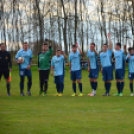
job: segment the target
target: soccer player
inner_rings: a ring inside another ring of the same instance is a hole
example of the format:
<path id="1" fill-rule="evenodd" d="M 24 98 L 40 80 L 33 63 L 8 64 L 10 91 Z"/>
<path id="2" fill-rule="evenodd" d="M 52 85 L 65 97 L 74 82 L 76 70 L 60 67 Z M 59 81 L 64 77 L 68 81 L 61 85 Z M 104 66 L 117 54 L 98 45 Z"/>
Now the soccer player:
<path id="1" fill-rule="evenodd" d="M 62 96 L 63 94 L 64 83 L 63 85 L 64 81 L 64 60 L 68 58 L 67 57 L 64 53 L 64 52 L 59 49 L 56 51 L 56 56 L 53 57 L 51 63 L 51 74 L 53 77 L 53 69 L 55 72 L 54 76 L 55 74 L 55 81 L 57 92 L 58 93 L 54 96 Z"/>
<path id="2" fill-rule="evenodd" d="M 124 45 L 124 50 L 125 51 L 121 50 L 121 44 L 120 43 L 116 43 L 115 48 L 116 51 L 114 52 L 115 64 L 115 74 L 116 84 L 118 91 L 118 93 L 113 96 L 123 96 L 122 92 L 124 87 L 124 83 L 125 71 L 125 64 L 126 58 L 125 60 L 126 49 L 126 45 Z"/>
<path id="3" fill-rule="evenodd" d="M 42 46 L 42 53 L 41 51 L 38 55 L 38 68 L 39 74 L 40 84 L 40 88 L 39 95 L 41 95 L 44 91 L 44 96 L 46 96 L 48 87 L 48 83 L 50 68 L 50 58 L 52 53 L 52 49 L 50 45 L 48 50 L 48 44 L 45 42 Z"/>
<path id="4" fill-rule="evenodd" d="M 4 77 L 6 80 L 7 94 L 9 96 L 11 96 L 10 92 L 10 88 L 9 75 L 9 71 L 13 72 L 12 71 L 12 66 L 11 57 L 10 53 L 6 51 L 6 46 L 3 42 L 1 45 L 0 56 L 0 81 L 3 74 L 4 76 Z"/>
<path id="5" fill-rule="evenodd" d="M 98 58 L 98 54 L 96 50 L 95 49 L 95 43 L 91 43 L 90 46 L 90 51 L 89 49 L 87 54 L 88 60 L 88 67 L 89 75 L 89 79 L 91 86 L 91 87 L 93 90 L 94 91 L 90 94 L 87 95 L 90 96 L 95 96 L 96 94 L 97 85 L 97 81 L 99 70 Z"/>
<path id="6" fill-rule="evenodd" d="M 103 80 L 105 84 L 106 93 L 102 95 L 105 96 L 110 96 L 109 94 L 111 86 L 111 80 L 113 80 L 113 69 L 111 61 L 112 63 L 112 48 L 113 48 L 112 46 L 111 37 L 110 33 L 108 34 L 109 46 L 106 44 L 104 44 L 102 50 L 103 48 L 103 52 L 101 52 L 100 57 L 101 66 L 101 70 L 103 78 Z"/>
<path id="7" fill-rule="evenodd" d="M 72 51 L 69 55 L 69 62 L 70 62 L 69 66 L 70 64 L 69 69 L 70 69 L 69 71 L 71 75 L 72 85 L 74 93 L 73 92 L 72 96 L 77 96 L 76 91 L 76 79 L 79 86 L 80 92 L 79 96 L 83 96 L 82 89 L 81 77 L 82 78 L 81 72 L 81 68 L 80 59 L 82 54 L 82 50 L 80 48 L 76 42 L 76 44 L 72 46 Z M 78 52 L 77 50 L 78 48 Z"/>
<path id="8" fill-rule="evenodd" d="M 134 51 L 132 47 L 131 46 L 128 50 L 129 52 L 126 58 L 126 59 L 128 63 L 129 72 L 128 77 L 130 80 L 130 85 L 131 95 L 129 96 L 133 96 L 133 86 L 134 72 Z"/>
<path id="9" fill-rule="evenodd" d="M 26 41 L 23 45 L 23 49 L 19 50 L 16 55 L 15 58 L 16 62 L 19 64 L 19 68 L 20 82 L 20 94 L 21 96 L 25 96 L 23 91 L 24 89 L 24 81 L 26 75 L 28 79 L 27 88 L 27 93 L 30 97 L 31 95 L 31 91 L 30 91 L 32 84 L 32 75 L 31 71 L 32 57 L 32 52 L 29 48 L 28 50 L 28 45 Z M 20 60 L 18 60 L 19 57 L 23 57 L 24 59 L 24 61 Z"/>

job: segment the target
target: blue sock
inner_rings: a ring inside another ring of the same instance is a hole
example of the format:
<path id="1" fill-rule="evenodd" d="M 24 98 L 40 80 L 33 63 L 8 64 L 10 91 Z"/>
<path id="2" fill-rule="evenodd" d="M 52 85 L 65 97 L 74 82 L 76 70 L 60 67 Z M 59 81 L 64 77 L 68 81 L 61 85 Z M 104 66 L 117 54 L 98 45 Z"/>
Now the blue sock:
<path id="1" fill-rule="evenodd" d="M 82 83 L 79 83 L 79 87 L 81 94 L 82 92 Z"/>
<path id="2" fill-rule="evenodd" d="M 132 94 L 133 92 L 133 83 L 130 83 L 130 88 Z"/>
<path id="3" fill-rule="evenodd" d="M 76 93 L 76 83 L 74 83 L 72 84 L 74 93 Z"/>
<path id="4" fill-rule="evenodd" d="M 116 85 L 118 90 L 118 94 L 120 94 L 120 82 L 117 82 Z"/>
<path id="5" fill-rule="evenodd" d="M 90 82 L 91 88 L 94 89 L 94 82 Z"/>
<path id="6" fill-rule="evenodd" d="M 124 86 L 124 82 L 121 82 L 120 85 L 120 93 L 122 93 Z"/>
<path id="7" fill-rule="evenodd" d="M 111 83 L 107 83 L 107 93 L 111 92 L 110 91 L 111 85 Z"/>
<path id="8" fill-rule="evenodd" d="M 97 88 L 97 84 L 99 83 L 95 82 L 94 83 L 94 90 L 98 89 Z"/>
<path id="9" fill-rule="evenodd" d="M 62 94 L 64 89 L 64 84 L 62 82 Z"/>
<path id="10" fill-rule="evenodd" d="M 107 83 L 105 83 L 105 88 L 107 94 Z"/>
<path id="11" fill-rule="evenodd" d="M 57 93 L 59 93 L 59 84 L 57 83 L 56 85 Z"/>

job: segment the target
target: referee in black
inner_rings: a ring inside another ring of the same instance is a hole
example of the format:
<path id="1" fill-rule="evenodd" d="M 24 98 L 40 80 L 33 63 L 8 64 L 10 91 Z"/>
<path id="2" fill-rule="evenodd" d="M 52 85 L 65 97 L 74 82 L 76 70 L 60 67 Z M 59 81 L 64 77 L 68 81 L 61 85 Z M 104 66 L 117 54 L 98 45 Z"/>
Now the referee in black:
<path id="1" fill-rule="evenodd" d="M 9 71 L 12 71 L 12 66 L 11 57 L 10 53 L 6 51 L 6 46 L 4 43 L 0 44 L 0 49 L 1 47 L 0 54 L 0 81 L 3 74 L 6 80 L 7 94 L 9 96 L 11 96 L 10 92 L 10 88 L 9 75 Z"/>

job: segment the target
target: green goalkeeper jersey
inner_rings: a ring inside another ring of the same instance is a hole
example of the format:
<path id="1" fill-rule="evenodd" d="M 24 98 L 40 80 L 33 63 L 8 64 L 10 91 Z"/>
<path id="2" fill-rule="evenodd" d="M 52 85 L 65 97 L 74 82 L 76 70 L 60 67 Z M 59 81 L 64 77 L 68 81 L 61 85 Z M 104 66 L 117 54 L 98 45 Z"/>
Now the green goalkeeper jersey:
<path id="1" fill-rule="evenodd" d="M 44 52 L 40 52 L 38 55 L 38 69 L 41 70 L 46 70 L 50 69 L 50 58 L 52 53 L 52 49 L 50 45 L 49 50 L 49 51 Z"/>

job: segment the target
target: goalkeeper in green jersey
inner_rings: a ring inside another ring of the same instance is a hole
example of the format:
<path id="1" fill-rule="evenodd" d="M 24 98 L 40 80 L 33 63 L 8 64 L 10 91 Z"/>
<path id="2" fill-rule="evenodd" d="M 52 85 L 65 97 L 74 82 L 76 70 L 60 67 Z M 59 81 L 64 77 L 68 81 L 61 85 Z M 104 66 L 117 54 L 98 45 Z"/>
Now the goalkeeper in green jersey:
<path id="1" fill-rule="evenodd" d="M 44 43 L 42 46 L 42 53 L 41 51 L 38 55 L 38 68 L 39 74 L 40 84 L 40 88 L 39 95 L 41 95 L 44 91 L 44 96 L 46 95 L 48 87 L 48 83 L 50 68 L 50 58 L 52 53 L 52 49 L 50 45 L 49 48 L 47 43 Z"/>

